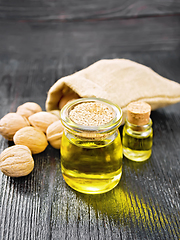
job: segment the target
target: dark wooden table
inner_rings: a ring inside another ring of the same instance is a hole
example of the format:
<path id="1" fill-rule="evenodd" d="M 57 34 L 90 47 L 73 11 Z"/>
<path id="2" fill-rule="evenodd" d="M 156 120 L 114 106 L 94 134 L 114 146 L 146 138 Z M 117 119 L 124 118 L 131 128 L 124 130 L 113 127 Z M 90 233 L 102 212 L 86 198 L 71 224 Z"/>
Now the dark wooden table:
<path id="1" fill-rule="evenodd" d="M 133 60 L 150 67 L 163 76 L 180 83 L 180 1 L 126 1 L 102 1 L 93 0 L 89 1 L 45 1 L 0 0 L 0 118 L 10 111 L 15 111 L 18 106 L 27 101 L 37 102 L 45 111 L 45 102 L 48 90 L 56 80 L 63 76 L 73 73 L 91 64 L 100 59 L 125 58 Z M 66 185 L 61 174 L 60 159 L 60 152 L 49 146 L 42 154 L 34 155 L 35 165 L 34 170 L 30 175 L 20 178 L 10 178 L 0 172 L 0 240 L 71 239 L 106 239 L 139 240 L 180 239 L 180 103 L 178 103 L 152 112 L 154 135 L 154 143 L 151 159 L 143 163 L 135 163 L 123 158 L 123 173 L 121 181 L 116 188 L 106 194 L 96 195 L 87 195 L 76 192 Z M 0 152 L 12 144 L 0 136 Z"/>

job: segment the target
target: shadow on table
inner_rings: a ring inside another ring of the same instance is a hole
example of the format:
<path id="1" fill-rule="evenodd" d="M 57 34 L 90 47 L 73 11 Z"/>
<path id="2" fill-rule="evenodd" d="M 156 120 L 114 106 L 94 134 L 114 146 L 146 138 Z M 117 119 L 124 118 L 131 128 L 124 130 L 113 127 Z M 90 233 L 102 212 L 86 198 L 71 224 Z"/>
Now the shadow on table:
<path id="1" fill-rule="evenodd" d="M 34 168 L 32 172 L 28 175 L 23 177 L 15 178 L 11 177 L 10 179 L 9 177 L 9 183 L 10 185 L 14 190 L 19 192 L 20 194 L 25 195 L 37 194 L 40 196 L 48 193 L 50 196 L 53 192 L 53 185 L 56 177 L 57 169 L 60 168 L 60 151 L 53 148 L 49 145 L 45 151 L 41 153 L 34 155 L 33 154 L 34 162 Z M 11 143 L 8 144 L 11 145 Z"/>

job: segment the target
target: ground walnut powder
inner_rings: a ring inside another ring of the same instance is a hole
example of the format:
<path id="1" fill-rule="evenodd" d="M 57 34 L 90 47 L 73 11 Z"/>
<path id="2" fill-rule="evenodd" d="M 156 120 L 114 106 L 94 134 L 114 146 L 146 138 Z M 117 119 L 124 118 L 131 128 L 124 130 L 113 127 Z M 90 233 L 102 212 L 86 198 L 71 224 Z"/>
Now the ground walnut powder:
<path id="1" fill-rule="evenodd" d="M 70 111 L 69 116 L 72 121 L 78 124 L 88 126 L 96 126 L 103 125 L 109 122 L 114 118 L 115 114 L 113 109 L 105 104 L 94 102 L 84 102 L 86 103 L 81 103 L 77 105 Z"/>

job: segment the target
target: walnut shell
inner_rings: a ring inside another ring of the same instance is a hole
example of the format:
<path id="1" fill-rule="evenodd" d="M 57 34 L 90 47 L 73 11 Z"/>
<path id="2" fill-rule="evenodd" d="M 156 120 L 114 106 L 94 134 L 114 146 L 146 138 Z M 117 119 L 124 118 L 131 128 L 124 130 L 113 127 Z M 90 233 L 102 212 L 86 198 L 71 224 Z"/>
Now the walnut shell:
<path id="1" fill-rule="evenodd" d="M 51 111 L 47 111 L 50 113 L 58 117 L 59 120 L 60 118 L 60 110 L 53 110 Z"/>
<path id="2" fill-rule="evenodd" d="M 68 93 L 61 98 L 59 104 L 59 109 L 62 109 L 68 102 L 79 98 L 79 95 L 77 93 L 73 92 L 70 92 Z"/>
<path id="3" fill-rule="evenodd" d="M 13 138 L 15 144 L 20 145 L 24 145 L 28 147 L 32 152 L 34 154 L 36 154 L 44 151 L 46 148 L 48 144 L 45 134 L 39 129 L 31 126 L 27 126 L 29 127 L 25 127 L 17 131 Z"/>
<path id="4" fill-rule="evenodd" d="M 16 113 L 27 118 L 32 115 L 38 112 L 41 112 L 42 110 L 42 109 L 37 103 L 33 102 L 27 102 L 21 105 L 17 108 L 17 112 Z"/>
<path id="5" fill-rule="evenodd" d="M 53 147 L 57 149 L 60 149 L 61 144 L 61 140 L 64 128 L 60 120 L 59 120 L 55 122 L 50 125 L 47 129 L 46 133 L 47 139 L 51 145 Z"/>
<path id="6" fill-rule="evenodd" d="M 53 114 L 52 114 L 48 112 L 43 111 L 41 112 L 36 113 L 32 115 L 28 118 L 28 119 L 31 125 L 38 128 L 45 133 L 49 125 L 58 120 L 59 120 L 58 117 Z"/>
<path id="7" fill-rule="evenodd" d="M 0 157 L 0 170 L 6 175 L 12 177 L 19 177 L 28 175 L 33 169 L 34 167 L 34 161 L 32 157 L 31 152 L 29 148 L 23 145 L 15 145 L 5 149 L 1 154 Z"/>
<path id="8" fill-rule="evenodd" d="M 28 126 L 30 125 L 27 119 L 16 113 L 7 113 L 0 121 L 0 134 L 5 138 L 11 141 L 13 140 L 13 137 L 16 132 L 20 129 L 26 126 Z"/>

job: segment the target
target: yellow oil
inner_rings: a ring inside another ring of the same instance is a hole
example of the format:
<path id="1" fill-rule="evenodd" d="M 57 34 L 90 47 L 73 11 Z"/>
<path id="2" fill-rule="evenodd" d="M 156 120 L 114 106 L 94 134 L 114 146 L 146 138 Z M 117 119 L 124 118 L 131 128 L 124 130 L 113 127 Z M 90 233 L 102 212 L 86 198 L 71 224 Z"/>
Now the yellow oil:
<path id="1" fill-rule="evenodd" d="M 78 191 L 83 193 L 94 194 L 103 193 L 108 191 L 115 187 L 119 182 L 122 172 L 122 146 L 119 131 L 111 136 L 111 138 L 104 140 L 97 141 L 93 140 L 88 140 L 80 139 L 69 133 L 65 131 L 62 136 L 61 151 L 61 168 L 63 176 L 67 184 L 74 189 Z"/>
<path id="2" fill-rule="evenodd" d="M 123 129 L 123 135 L 122 133 L 123 141 L 122 139 L 123 145 L 123 154 L 129 159 L 134 161 L 138 161 L 138 162 L 147 160 L 151 155 L 152 150 L 153 138 L 153 133 L 152 128 L 151 128 L 146 131 L 140 132 L 134 131 L 131 129 L 126 125 L 125 125 Z"/>

